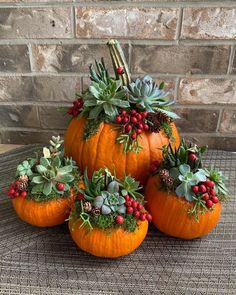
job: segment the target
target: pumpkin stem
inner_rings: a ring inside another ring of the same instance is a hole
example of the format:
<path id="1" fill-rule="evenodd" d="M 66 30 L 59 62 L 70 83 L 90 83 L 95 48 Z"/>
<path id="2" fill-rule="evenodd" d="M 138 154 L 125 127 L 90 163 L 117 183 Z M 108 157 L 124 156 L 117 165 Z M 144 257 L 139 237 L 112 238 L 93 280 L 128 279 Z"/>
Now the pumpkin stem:
<path id="1" fill-rule="evenodd" d="M 113 66 L 115 73 L 117 79 L 120 79 L 123 85 L 126 86 L 131 82 L 130 74 L 126 60 L 122 49 L 119 42 L 116 40 L 111 39 L 107 43 L 110 53 L 111 57 Z M 122 74 L 118 74 L 117 70 L 119 67 L 123 68 L 124 73 Z"/>

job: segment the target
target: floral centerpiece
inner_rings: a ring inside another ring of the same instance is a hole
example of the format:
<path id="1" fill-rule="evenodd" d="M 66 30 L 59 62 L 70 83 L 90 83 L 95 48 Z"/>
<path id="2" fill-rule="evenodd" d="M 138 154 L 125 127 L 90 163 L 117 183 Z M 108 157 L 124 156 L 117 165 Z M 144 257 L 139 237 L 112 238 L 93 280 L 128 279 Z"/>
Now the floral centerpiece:
<path id="1" fill-rule="evenodd" d="M 150 166 L 154 160 L 161 159 L 162 155 L 159 149 L 166 145 L 170 144 L 174 147 L 178 147 L 180 142 L 178 132 L 173 121 L 179 116 L 170 110 L 175 101 L 168 98 L 168 93 L 164 91 L 164 83 L 157 85 L 154 79 L 147 75 L 141 78 L 131 79 L 128 67 L 120 44 L 114 40 L 110 40 L 108 44 L 115 73 L 115 77 L 111 76 L 105 64 L 104 59 L 99 62 L 95 62 L 96 66 L 89 65 L 91 85 L 73 102 L 73 106 L 69 108 L 68 113 L 73 117 L 65 135 L 65 152 L 75 160 L 82 170 L 88 168 L 88 175 L 91 176 L 94 170 L 104 167 L 111 169 L 115 168 L 118 178 L 123 177 L 125 174 L 130 175 L 144 184 L 147 179 Z"/>
<path id="2" fill-rule="evenodd" d="M 225 179 L 221 172 L 214 168 L 208 169 L 203 166 L 202 161 L 202 155 L 207 149 L 207 147 L 199 147 L 191 143 L 189 144 L 182 140 L 180 147 L 174 150 L 171 146 L 162 148 L 163 156 L 163 162 L 156 168 L 156 172 L 148 181 L 145 193 L 146 198 L 148 202 L 148 207 L 153 217 L 153 221 L 157 228 L 163 232 L 172 236 L 188 239 L 199 237 L 208 233 L 215 227 L 220 217 L 221 209 L 221 202 L 227 199 L 228 191 L 224 184 Z"/>
<path id="3" fill-rule="evenodd" d="M 84 189 L 80 189 L 73 209 L 69 219 L 69 227 L 73 239 L 81 249 L 96 256 L 113 258 L 129 254 L 139 246 L 146 236 L 148 227 L 148 221 L 152 220 L 151 216 L 145 209 L 143 203 L 143 195 L 138 191 L 140 190 L 139 183 L 129 176 L 126 176 L 120 181 L 107 170 L 102 168 L 92 174 L 91 180 L 89 179 L 86 171 L 84 175 Z"/>
<path id="4" fill-rule="evenodd" d="M 80 174 L 74 161 L 70 158 L 64 156 L 62 146 L 63 140 L 58 137 L 53 136 L 50 142 L 50 148 L 44 147 L 42 151 L 36 152 L 34 156 L 25 160 L 17 166 L 15 181 L 9 186 L 8 195 L 12 200 L 13 206 L 18 216 L 23 220 L 33 225 L 44 227 L 49 226 L 54 226 L 63 223 L 68 216 L 72 205 L 79 187 Z"/>

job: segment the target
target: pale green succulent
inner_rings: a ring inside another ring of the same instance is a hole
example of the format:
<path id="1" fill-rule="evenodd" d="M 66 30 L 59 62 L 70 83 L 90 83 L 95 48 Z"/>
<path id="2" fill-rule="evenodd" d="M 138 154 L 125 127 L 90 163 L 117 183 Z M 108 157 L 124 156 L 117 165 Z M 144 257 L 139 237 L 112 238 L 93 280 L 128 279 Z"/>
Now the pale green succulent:
<path id="1" fill-rule="evenodd" d="M 161 89 L 160 88 L 151 77 L 146 75 L 142 79 L 138 78 L 127 86 L 123 87 L 127 90 L 129 97 L 129 101 L 131 104 L 135 104 L 138 108 L 146 110 L 148 112 L 154 112 L 159 111 L 164 113 L 170 117 L 174 119 L 179 118 L 179 116 L 173 112 L 168 111 L 168 107 L 174 104 L 176 102 L 173 100 L 168 100 L 167 97 L 169 93 Z"/>
<path id="2" fill-rule="evenodd" d="M 124 214 L 126 211 L 126 206 L 124 205 L 125 201 L 124 197 L 120 196 L 118 192 L 112 193 L 111 193 L 107 191 L 102 191 L 100 196 L 97 196 L 94 200 L 93 205 L 96 207 L 101 209 L 101 213 L 105 215 L 116 212 L 122 214 Z"/>
<path id="3" fill-rule="evenodd" d="M 206 181 L 206 175 L 204 171 L 205 170 L 200 169 L 195 172 L 195 173 L 191 172 L 191 168 L 190 166 L 186 164 L 182 164 L 177 168 L 173 168 L 170 170 L 170 174 L 172 178 L 176 180 L 177 179 L 180 183 L 176 189 L 175 191 L 177 195 L 178 196 L 182 197 L 184 196 L 186 200 L 191 201 L 193 201 L 195 195 L 191 189 L 192 185 L 196 185 L 200 182 Z"/>
<path id="4" fill-rule="evenodd" d="M 120 89 L 121 85 L 120 81 L 111 79 L 108 85 L 102 81 L 98 82 L 92 82 L 87 92 L 83 95 L 84 103 L 84 107 L 86 111 L 87 111 L 89 115 L 88 119 L 97 119 L 100 114 L 106 114 L 109 118 L 114 119 L 119 112 L 119 108 L 128 108 L 130 105 L 126 98 L 126 92 L 124 89 Z"/>

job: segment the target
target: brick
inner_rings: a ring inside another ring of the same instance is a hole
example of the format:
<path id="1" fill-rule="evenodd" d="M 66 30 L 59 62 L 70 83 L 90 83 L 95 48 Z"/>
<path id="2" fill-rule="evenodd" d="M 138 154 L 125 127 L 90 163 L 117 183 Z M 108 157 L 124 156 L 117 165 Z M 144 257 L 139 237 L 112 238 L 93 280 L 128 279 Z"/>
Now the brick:
<path id="1" fill-rule="evenodd" d="M 71 44 L 69 45 L 34 45 L 32 51 L 34 60 L 33 65 L 34 71 L 51 72 L 68 72 L 87 73 L 89 64 L 94 63 L 94 59 L 100 60 L 101 57 L 104 57 L 109 69 L 111 70 L 112 66 L 108 48 L 106 45 L 81 45 Z M 128 57 L 128 45 L 123 46 L 125 53 L 127 59 Z"/>
<path id="2" fill-rule="evenodd" d="M 29 58 L 28 47 L 25 45 L 0 45 L 0 72 L 30 72 L 30 63 Z"/>
<path id="3" fill-rule="evenodd" d="M 232 104 L 236 104 L 236 80 L 224 79 L 203 79 L 189 78 L 185 78 L 180 81 L 178 100 L 179 103 L 196 104 L 225 104 L 229 103 Z"/>
<path id="4" fill-rule="evenodd" d="M 227 72 L 227 68 L 229 57 L 229 46 L 177 46 L 141 45 L 133 46 L 131 63 L 132 67 L 132 72 L 137 73 L 157 73 L 192 74 L 222 74 Z"/>
<path id="5" fill-rule="evenodd" d="M 109 6 L 110 7 L 81 7 L 77 8 L 76 21 L 77 19 L 77 37 L 82 38 L 122 38 L 157 39 L 174 39 L 176 31 L 178 9 L 170 8 L 143 8 L 129 7 L 128 9 Z"/>
<path id="6" fill-rule="evenodd" d="M 4 105 L 0 107 L 0 127 L 40 127 L 40 126 L 37 113 L 37 108 L 34 106 L 6 106 Z"/>
<path id="7" fill-rule="evenodd" d="M 182 38 L 187 39 L 236 39 L 236 17 L 235 19 L 236 12 L 236 8 L 230 8 L 220 7 L 222 8 L 216 7 L 218 8 L 185 8 L 183 13 Z"/>
<path id="8" fill-rule="evenodd" d="M 235 54 L 232 67 L 232 74 L 236 74 L 236 51 Z"/>
<path id="9" fill-rule="evenodd" d="M 72 38 L 71 9 L 69 8 L 2 8 L 0 18 L 0 39 L 31 38 Z"/>
<path id="10" fill-rule="evenodd" d="M 214 149 L 230 151 L 235 151 L 236 141 L 236 137 L 216 136 L 210 134 L 208 135 L 197 135 L 185 134 L 185 138 L 188 139 L 201 146 L 204 145 L 208 145 L 209 149 Z"/>
<path id="11" fill-rule="evenodd" d="M 228 109 L 223 111 L 222 117 L 221 119 L 219 131 L 223 133 L 229 133 L 236 134 L 236 108 L 232 109 Z"/>
<path id="12" fill-rule="evenodd" d="M 71 76 L 62 77 L 50 76 L 45 76 L 27 77 L 23 76 L 19 77 L 5 77 L 0 77 L 0 102 L 15 101 L 49 101 L 60 102 L 65 101 L 65 102 L 73 100 L 76 91 L 80 92 L 80 78 Z"/>
<path id="13" fill-rule="evenodd" d="M 200 132 L 198 133 L 207 132 L 215 132 L 217 128 L 217 126 L 219 115 L 219 111 L 217 110 L 210 110 L 198 109 L 182 108 L 180 109 L 178 108 L 174 111 L 182 118 L 177 120 L 176 121 L 177 125 L 180 132 L 191 132 L 195 133 Z"/>
<path id="14" fill-rule="evenodd" d="M 55 130 L 48 132 L 44 130 L 34 131 L 11 131 L 1 130 L 0 128 L 0 143 L 18 144 L 22 144 L 22 145 L 26 144 L 39 143 L 44 143 L 48 145 L 48 143 L 52 136 L 55 135 L 55 136 L 59 135 L 63 136 L 63 132 L 61 131 L 57 131 Z"/>
<path id="15" fill-rule="evenodd" d="M 50 129 L 65 130 L 67 127 L 72 116 L 66 115 L 67 108 L 63 108 L 46 106 L 44 107 L 39 107 L 39 114 L 41 123 L 41 127 L 44 129 Z"/>

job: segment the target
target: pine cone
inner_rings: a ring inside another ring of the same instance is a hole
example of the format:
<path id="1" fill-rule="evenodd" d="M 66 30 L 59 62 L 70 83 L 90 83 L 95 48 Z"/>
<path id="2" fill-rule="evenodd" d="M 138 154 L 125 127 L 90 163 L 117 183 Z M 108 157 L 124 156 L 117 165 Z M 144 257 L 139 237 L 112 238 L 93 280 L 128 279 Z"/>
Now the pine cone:
<path id="1" fill-rule="evenodd" d="M 22 176 L 20 176 L 19 179 L 19 184 L 17 185 L 17 189 L 20 191 L 26 191 L 28 187 L 28 176 L 24 175 Z"/>
<path id="2" fill-rule="evenodd" d="M 92 206 L 90 202 L 85 202 L 83 205 L 84 212 L 88 213 L 91 212 L 92 208 Z"/>
<path id="3" fill-rule="evenodd" d="M 150 123 L 150 128 L 151 132 L 155 132 L 156 133 L 160 132 L 162 126 L 160 126 L 164 123 L 168 123 L 168 124 L 172 122 L 172 119 L 167 115 L 161 112 L 157 112 L 155 113 L 148 113 L 147 120 L 148 120 L 153 123 L 151 125 Z"/>
<path id="4" fill-rule="evenodd" d="M 100 214 L 101 213 L 99 208 L 97 207 L 93 207 L 91 212 L 93 212 L 91 213 L 95 216 L 99 216 Z"/>
<path id="5" fill-rule="evenodd" d="M 169 171 L 166 169 L 162 169 L 161 171 L 160 169 L 159 175 L 162 180 L 167 178 L 170 177 Z"/>
<path id="6" fill-rule="evenodd" d="M 173 187 L 174 182 L 173 178 L 169 176 L 170 177 L 165 177 L 167 178 L 163 179 L 163 181 L 169 190 L 170 189 Z"/>

